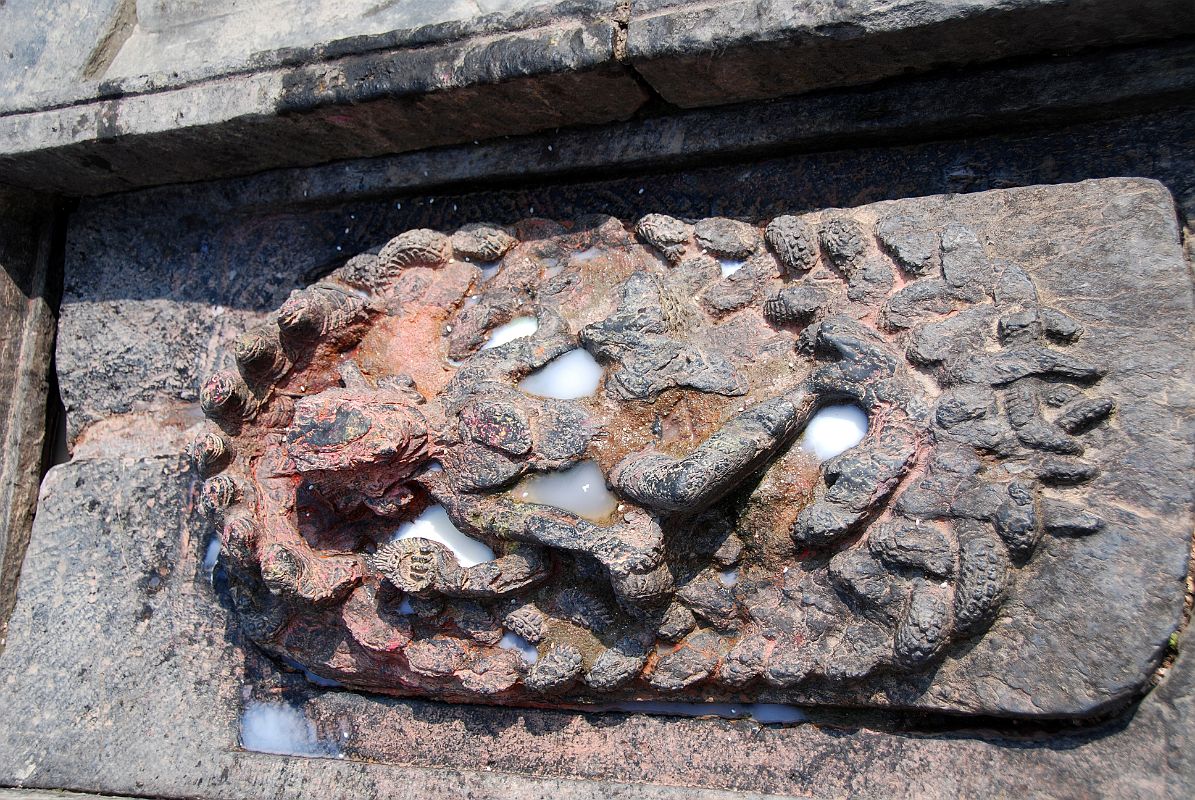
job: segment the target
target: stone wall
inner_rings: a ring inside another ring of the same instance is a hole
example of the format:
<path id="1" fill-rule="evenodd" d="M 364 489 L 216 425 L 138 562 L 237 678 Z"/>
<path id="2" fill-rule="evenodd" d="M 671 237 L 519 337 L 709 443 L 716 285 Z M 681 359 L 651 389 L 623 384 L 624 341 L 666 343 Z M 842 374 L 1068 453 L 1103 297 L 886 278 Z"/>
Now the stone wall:
<path id="1" fill-rule="evenodd" d="M 1183 622 L 1167 642 L 1173 608 L 1151 618 L 1147 687 L 1080 723 L 873 709 L 803 708 L 804 724 L 561 709 L 456 705 L 359 693 L 311 683 L 298 668 L 268 657 L 240 632 L 223 582 L 205 562 L 212 534 L 201 507 L 201 478 L 183 449 L 203 422 L 198 400 L 204 376 L 231 363 L 231 342 L 299 289 L 404 230 L 607 214 L 630 223 L 653 211 L 687 219 L 729 217 L 752 221 L 891 200 L 1126 177 L 1173 201 L 1179 224 L 1166 230 L 1175 254 L 1181 236 L 1189 263 L 1139 291 L 1176 306 L 1166 321 L 1177 353 L 1190 334 L 1190 221 L 1195 213 L 1195 51 L 1190 4 L 1085 2 L 863 3 L 410 3 L 349 5 L 312 1 L 279 26 L 274 4 L 98 3 L 46 4 L 13 0 L 0 7 L 0 27 L 17 33 L 0 47 L 0 84 L 9 90 L 0 117 L 0 182 L 12 185 L 0 207 L 0 260 L 8 274 L 5 396 L 0 605 L 21 579 L 0 670 L 0 786 L 159 797 L 378 794 L 406 796 L 705 797 L 1187 796 L 1195 785 L 1192 669 Z M 246 702 L 282 703 L 303 713 L 320 743 L 316 757 L 273 755 L 242 748 L 241 715 Z M 1174 387 L 1157 405 L 1173 416 L 1143 433 L 1191 453 L 1191 376 L 1153 370 Z M 1172 528 L 1190 511 L 1190 467 L 1177 456 L 1159 474 Z M 1081 651 L 1098 620 L 1079 616 L 1069 642 Z M 59 394 L 67 413 L 62 433 L 52 418 Z M 1166 562 L 1177 591 L 1182 554 Z M 1074 547 L 1070 539 L 1047 548 L 1047 560 Z M 1118 293 L 1098 301 L 1138 306 Z"/>

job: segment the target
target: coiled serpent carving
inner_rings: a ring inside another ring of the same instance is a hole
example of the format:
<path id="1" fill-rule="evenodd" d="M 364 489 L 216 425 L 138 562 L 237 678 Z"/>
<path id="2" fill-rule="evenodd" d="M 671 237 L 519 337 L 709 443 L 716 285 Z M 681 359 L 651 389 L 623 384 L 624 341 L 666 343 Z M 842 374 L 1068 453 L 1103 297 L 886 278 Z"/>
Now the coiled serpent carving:
<path id="1" fill-rule="evenodd" d="M 534 219 L 515 226 L 471 225 L 450 236 L 430 230 L 410 230 L 301 291 L 234 344 L 235 365 L 210 377 L 200 395 L 212 424 L 193 445 L 242 629 L 260 645 L 352 686 L 397 693 L 509 702 L 659 695 L 803 697 L 878 675 L 917 674 L 994 623 L 1017 569 L 1031 559 L 1042 536 L 1093 535 L 1103 524 L 1067 496 L 1097 473 L 1084 457 L 1083 434 L 1111 416 L 1114 404 L 1091 392 L 1102 373 L 1066 351 L 1083 329 L 1040 298 L 1030 275 L 1014 264 L 993 262 L 972 230 L 957 220 L 930 229 L 916 219 L 835 211 L 773 220 L 764 228 L 718 217 L 690 223 L 653 213 L 629 229 L 614 218 L 586 218 L 569 227 Z M 597 460 L 621 504 L 614 516 L 593 521 L 554 507 L 519 502 L 512 489 L 523 477 Z M 519 380 L 579 346 L 605 366 L 604 384 L 593 397 L 561 401 L 520 391 Z M 821 407 L 844 401 L 865 409 L 870 425 L 861 444 L 819 465 L 796 445 L 806 424 Z M 391 535 L 432 503 L 442 506 L 456 528 L 492 546 L 496 558 L 466 568 L 437 541 Z M 534 335 L 482 350 L 488 332 L 520 315 L 537 318 Z M 534 665 L 499 643 L 509 632 L 539 647 Z M 718 260 L 744 263 L 725 276 Z"/>

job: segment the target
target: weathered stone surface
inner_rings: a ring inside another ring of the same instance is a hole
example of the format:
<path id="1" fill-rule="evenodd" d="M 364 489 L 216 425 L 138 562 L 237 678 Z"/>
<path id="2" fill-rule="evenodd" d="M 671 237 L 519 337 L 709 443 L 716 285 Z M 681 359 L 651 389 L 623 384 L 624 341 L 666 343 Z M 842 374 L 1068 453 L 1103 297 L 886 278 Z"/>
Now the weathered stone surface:
<path id="1" fill-rule="evenodd" d="M 964 2 L 892 2 L 879 4 L 865 0 L 795 4 L 778 0 L 737 0 L 716 4 L 667 0 L 638 3 L 628 29 L 628 57 L 639 73 L 667 100 L 685 107 L 767 98 L 836 86 L 858 84 L 946 63 L 970 63 L 1038 51 L 1173 35 L 1195 29 L 1195 15 L 1190 6 L 1175 0 L 1154 0 L 1126 5 L 1113 0 L 1061 3 L 1050 0 L 968 0 Z"/>
<path id="2" fill-rule="evenodd" d="M 67 257 L 69 264 L 57 345 L 57 366 L 64 379 L 61 386 L 72 444 L 87 425 L 119 415 L 141 414 L 148 425 L 164 430 L 155 452 L 177 452 L 186 435 L 164 433 L 171 428 L 185 430 L 199 421 L 192 407 L 199 399 L 200 376 L 234 365 L 233 353 L 196 350 L 198 342 L 231 339 L 250 327 L 267 308 L 278 308 L 298 282 L 298 276 L 287 274 L 276 260 L 277 253 L 249 239 L 217 245 L 200 226 L 176 219 L 171 243 L 160 242 L 166 252 L 150 253 L 158 246 L 141 237 L 141 225 L 136 219 L 108 217 L 93 227 L 84 222 L 68 230 Z M 278 231 L 299 231 L 301 222 L 280 220 Z M 144 430 L 146 443 L 161 435 Z M 215 252 L 217 261 L 199 265 Z M 334 245 L 321 248 L 335 254 Z"/>
<path id="3" fill-rule="evenodd" d="M 0 19 L 9 33 L 7 57 L 0 64 L 0 84 L 5 91 L 0 113 L 70 105 L 91 99 L 176 88 L 220 76 L 383 49 L 427 46 L 477 36 L 506 34 L 569 19 L 614 18 L 617 14 L 615 0 L 480 0 L 409 0 L 381 5 L 364 0 L 301 0 L 285 3 L 286 14 L 280 14 L 278 0 L 215 0 L 199 3 L 189 0 L 162 0 L 158 2 L 79 0 L 66 4 L 23 0 L 0 7 Z M 196 41 L 206 42 L 206 48 L 193 47 Z"/>
<path id="4" fill-rule="evenodd" d="M 59 287 L 58 265 L 51 260 L 52 237 L 59 218 L 49 198 L 0 191 L 0 364 L 6 365 L 0 376 L 0 649 L 4 644 L 7 620 L 14 601 L 19 572 L 35 514 L 38 487 L 53 435 L 48 398 L 54 335 L 54 315 Z"/>
<path id="5" fill-rule="evenodd" d="M 593 698 L 568 692 L 583 670 L 619 637 L 665 640 L 638 679 L 615 691 L 614 699 L 692 692 L 721 698 L 719 663 L 757 625 L 782 630 L 754 696 L 769 700 L 889 705 L 1017 716 L 1098 714 L 1142 691 L 1180 617 L 1187 563 L 1191 386 L 1187 380 L 1191 293 L 1157 291 L 1182 281 L 1183 259 L 1169 195 L 1154 183 L 1125 180 L 885 203 L 805 215 L 821 246 L 824 263 L 797 277 L 766 255 L 747 262 L 762 287 L 758 301 L 714 317 L 669 286 L 669 272 L 700 246 L 731 256 L 763 244 L 759 227 L 723 219 L 696 220 L 694 241 L 658 240 L 655 223 L 637 226 L 653 248 L 681 247 L 681 259 L 659 258 L 614 219 L 593 217 L 572 230 L 540 220 L 525 221 L 488 284 L 477 267 L 453 259 L 449 237 L 424 230 L 401 235 L 381 251 L 419 256 L 381 271 L 366 295 L 349 293 L 340 270 L 288 300 L 277 318 L 291 366 L 251 388 L 232 372 L 219 373 L 204 404 L 236 452 L 220 481 L 238 486 L 217 509 L 233 589 L 254 641 L 338 682 L 385 692 L 518 703 L 552 692 L 573 703 Z M 740 515 L 759 473 L 783 456 L 819 406 L 846 398 L 872 415 L 872 428 L 859 446 L 822 464 L 794 462 L 786 468 L 810 476 L 769 499 L 761 516 Z M 325 646 L 343 638 L 338 607 L 355 587 L 379 582 L 424 600 L 448 598 L 418 626 L 406 648 L 385 654 Z M 596 460 L 619 498 L 619 517 L 587 520 L 508 491 L 520 475 L 569 467 L 583 459 Z M 507 608 L 516 599 L 598 635 L 580 646 L 567 626 L 540 627 L 540 661 L 523 676 L 486 634 L 454 597 Z M 547 401 L 514 390 L 518 380 L 578 346 L 588 348 L 611 369 L 597 400 Z M 387 545 L 390 530 L 431 503 L 498 554 L 489 564 L 459 568 L 442 546 L 416 539 Z M 876 227 L 896 214 L 911 219 L 941 242 L 934 270 L 896 286 L 866 276 L 894 273 Z M 685 547 L 706 508 L 730 516 L 740 542 L 733 590 L 705 571 L 716 564 Z M 467 348 L 448 359 L 448 334 L 485 310 L 482 331 L 520 314 L 538 318 L 538 332 L 493 349 Z M 767 322 L 762 297 L 793 286 L 818 287 L 828 301 L 802 318 Z M 644 416 L 640 403 L 661 405 L 665 390 L 692 408 L 685 431 Z M 882 310 L 924 286 L 939 300 L 907 321 Z M 610 613 L 576 618 L 575 588 L 595 597 Z M 328 309 L 301 330 L 289 322 L 297 303 Z M 537 290 L 511 305 L 508 274 Z M 774 605 L 764 587 L 779 585 L 795 600 Z M 1142 301 L 1159 304 L 1146 325 L 1134 314 Z M 1072 621 L 1096 610 L 1098 623 L 1080 631 Z M 767 549 L 790 536 L 798 549 Z M 783 665 L 798 648 L 802 669 Z M 434 458 L 443 470 L 419 472 Z M 743 683 L 730 669 L 735 697 Z"/>
<path id="6" fill-rule="evenodd" d="M 162 672 L 180 633 L 215 624 L 217 641 L 224 635 L 223 617 L 188 613 L 159 635 L 51 637 L 46 628 L 19 624 L 22 662 L 2 661 L 7 711 L 0 729 L 33 736 L 6 739 L 0 760 L 5 784 L 88 787 L 120 793 L 257 797 L 292 790 L 302 780 L 313 794 L 401 792 L 483 796 L 693 796 L 695 789 L 669 790 L 646 782 L 723 787 L 790 794 L 889 797 L 982 795 L 1158 797 L 1192 795 L 1190 654 L 1183 654 L 1159 687 L 1129 713 L 1091 731 L 1031 726 L 998 733 L 967 730 L 965 721 L 854 716 L 822 718 L 828 725 L 777 729 L 747 723 L 441 705 L 326 692 L 313 701 L 331 709 L 325 717 L 351 730 L 350 757 L 374 760 L 341 762 L 226 753 L 236 739 L 232 723 L 213 734 L 207 716 L 213 675 L 227 675 L 229 666 L 202 667 L 205 650 L 195 650 L 186 673 Z M 107 276 L 125 276 L 113 297 L 147 298 L 169 290 L 143 264 L 167 265 L 175 283 L 193 261 L 204 227 L 221 275 L 237 268 L 240 237 L 285 250 L 295 270 L 315 270 L 337 258 L 336 245 L 349 252 L 375 245 L 397 230 L 429 226 L 448 231 L 467 219 L 513 221 L 527 206 L 561 217 L 612 209 L 629 221 L 657 208 L 691 218 L 712 213 L 761 219 L 793 210 L 791 197 L 807 198 L 810 207 L 859 204 L 880 198 L 1073 179 L 1094 175 L 1152 175 L 1168 183 L 1188 213 L 1192 210 L 1190 112 L 1185 107 L 1108 122 L 1070 124 L 1057 130 L 789 157 L 760 163 L 581 185 L 413 199 L 341 206 L 342 215 L 308 207 L 343 202 L 357 192 L 386 196 L 437 181 L 518 169 L 547 175 L 564 165 L 601 165 L 673 153 L 678 140 L 704 154 L 765 141 L 806 142 L 807 123 L 822 131 L 842 122 L 831 115 L 776 119 L 778 104 L 748 111 L 750 122 L 729 126 L 717 115 L 653 120 L 628 139 L 602 133 L 552 137 L 560 161 L 535 156 L 544 142 L 511 142 L 463 160 L 453 151 L 344 166 L 114 198 L 85 204 L 76 222 L 136 234 L 91 243 L 75 269 L 100 267 L 99 251 L 112 249 Z M 23 688 L 45 680 L 34 665 L 41 653 L 69 644 L 76 648 L 66 661 L 132 660 L 145 692 L 131 695 L 94 670 L 59 685 L 51 705 Z M 930 91 L 948 118 L 940 130 L 957 131 L 949 116 L 970 101 L 994 113 L 987 123 L 1000 126 L 1014 94 L 953 76 L 958 92 Z M 199 689 L 169 708 L 198 710 L 199 717 L 172 717 L 156 748 L 123 750 L 116 742 L 139 743 L 160 712 L 145 702 L 189 680 Z M 63 580 L 23 599 L 19 617 L 58 603 L 63 592 L 91 592 L 80 572 L 94 562 L 88 545 L 63 568 Z M 1173 65 L 1130 70 L 1114 79 L 1082 60 L 1073 66 L 1115 95 L 1174 77 Z M 1015 106 L 1074 91 L 1075 83 L 1031 79 L 1033 68 L 1017 68 Z M 55 527 L 36 536 L 31 569 L 43 570 L 72 538 Z M 111 698 L 103 732 L 84 753 L 77 743 L 91 729 L 82 694 Z M 138 597 L 96 592 L 95 601 L 122 603 L 121 624 L 135 626 Z M 91 440 L 111 453 L 134 447 L 117 434 Z M 278 209 L 306 214 L 306 225 L 276 225 Z M 130 566 L 126 559 L 99 564 L 109 582 Z M 903 102 L 878 124 L 885 132 L 900 128 Z M 214 749 L 201 752 L 179 745 L 197 731 Z M 116 529 L 105 532 L 129 548 L 141 532 Z M 174 207 L 193 209 L 204 221 L 179 222 Z M 207 326 L 184 348 L 211 347 Z M 96 357 L 110 358 L 124 343 L 112 337 Z M 280 302 L 286 290 L 255 305 L 263 310 Z M 348 721 L 368 716 L 378 724 L 356 728 Z M 1064 102 L 1090 103 L 1080 90 Z M 866 98 L 910 97 L 901 90 Z M 602 783 L 608 777 L 645 784 Z"/>
<path id="7" fill-rule="evenodd" d="M 75 0 L 71 2 L 49 3 L 38 0 L 13 0 L 0 7 L 0 25 L 5 31 L 5 41 L 0 47 L 0 86 L 5 97 L 0 103 L 0 114 L 36 105 L 39 97 L 46 104 L 52 104 L 51 94 L 66 99 L 77 98 L 82 83 L 95 75 L 88 74 L 97 62 L 102 45 L 116 28 L 125 36 L 131 27 L 118 22 L 122 9 L 135 11 L 136 0 Z"/>
<path id="8" fill-rule="evenodd" d="M 295 776 L 314 765 L 304 760 L 244 751 L 238 747 L 238 723 L 246 656 L 201 564 L 205 547 L 193 515 L 198 479 L 183 458 L 83 459 L 53 470 L 43 490 L 38 532 L 29 553 L 11 645 L 0 657 L 4 702 L 0 715 L 0 779 L 5 785 L 161 796 L 254 796 L 295 791 Z M 428 774 L 424 770 L 331 760 L 323 763 L 330 771 L 302 793 L 398 794 L 416 783 L 427 796 L 450 796 L 463 791 L 478 797 L 633 797 L 644 791 L 615 783 L 585 784 L 533 770 L 525 776 L 501 776 L 480 768 Z M 648 788 L 650 798 L 680 797 L 671 788 Z M 522 748 L 531 748 L 536 734 L 525 729 Z"/>

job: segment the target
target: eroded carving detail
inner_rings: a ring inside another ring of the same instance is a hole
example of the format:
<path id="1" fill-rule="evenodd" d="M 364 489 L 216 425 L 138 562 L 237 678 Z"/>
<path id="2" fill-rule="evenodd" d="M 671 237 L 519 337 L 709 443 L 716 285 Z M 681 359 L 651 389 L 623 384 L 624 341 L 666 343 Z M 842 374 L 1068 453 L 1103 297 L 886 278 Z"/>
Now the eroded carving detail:
<path id="1" fill-rule="evenodd" d="M 408 231 L 291 297 L 275 316 L 236 342 L 237 371 L 216 374 L 203 388 L 202 405 L 216 425 L 195 443 L 208 506 L 219 521 L 230 591 L 246 633 L 260 644 L 348 685 L 386 692 L 516 703 L 668 695 L 863 700 L 868 679 L 912 683 L 960 643 L 984 633 L 1044 537 L 1097 535 L 1105 522 L 1082 507 L 1081 488 L 1099 473 L 1085 440 L 1116 411 L 1100 393 L 1101 369 L 1067 353 L 1083 327 L 1042 299 L 1027 271 L 992 259 L 964 220 L 927 229 L 911 218 L 862 210 L 777 218 L 762 227 L 722 218 L 688 222 L 653 213 L 633 225 L 593 217 L 568 228 L 538 219 L 515 226 L 473 225 L 449 235 L 427 230 Z M 618 500 L 617 511 L 597 519 L 522 499 L 514 487 L 526 476 L 561 470 L 595 459 Z M 821 464 L 795 443 L 820 407 L 856 403 L 870 418 L 864 441 Z M 559 400 L 522 391 L 520 381 L 578 347 L 601 361 L 606 377 L 593 396 Z M 435 503 L 458 529 L 492 549 L 493 558 L 464 566 L 449 546 L 422 536 L 394 539 L 396 529 Z M 518 316 L 536 319 L 534 334 L 482 350 L 488 334 Z M 502 645 L 508 633 L 539 651 L 535 663 Z M 723 278 L 713 257 L 748 260 L 739 272 Z"/>

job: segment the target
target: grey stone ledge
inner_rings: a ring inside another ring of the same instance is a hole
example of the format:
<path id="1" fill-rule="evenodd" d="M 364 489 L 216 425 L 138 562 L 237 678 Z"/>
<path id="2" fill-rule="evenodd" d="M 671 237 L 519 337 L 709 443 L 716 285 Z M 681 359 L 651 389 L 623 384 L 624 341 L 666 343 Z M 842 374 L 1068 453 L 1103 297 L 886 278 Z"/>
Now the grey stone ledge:
<path id="1" fill-rule="evenodd" d="M 0 82 L 10 100 L 0 108 L 0 182 L 79 195 L 389 154 L 563 127 L 626 120 L 642 108 L 652 92 L 679 106 L 703 106 L 806 93 L 954 65 L 1178 36 L 1195 30 L 1195 6 L 1184 0 L 1144 0 L 1129 5 L 1113 0 L 908 0 L 795 3 L 772 0 L 684 3 L 653 0 L 477 1 L 474 15 L 454 3 L 407 2 L 366 23 L 332 16 L 328 0 L 306 0 L 286 16 L 310 20 L 311 30 L 296 32 L 279 20 L 280 32 L 228 34 L 232 23 L 267 19 L 268 2 L 254 2 L 225 17 L 186 1 L 136 4 L 137 19 L 127 17 L 133 0 L 76 0 L 37 23 L 40 0 L 0 7 L 0 25 L 15 31 L 16 46 L 0 56 Z"/>
<path id="2" fill-rule="evenodd" d="M 613 51 L 615 26 L 612 22 L 592 21 L 517 31 L 501 37 L 482 37 L 407 51 L 381 51 L 312 64 L 272 68 L 159 91 L 0 117 L 0 155 L 18 160 L 45 151 L 61 151 L 92 144 L 132 144 L 124 149 L 147 156 L 154 144 L 173 141 L 173 150 L 183 158 L 189 140 L 223 144 L 241 171 L 254 171 L 275 161 L 305 165 L 344 156 L 373 155 L 582 122 L 601 122 L 629 117 L 646 98 L 629 74 L 606 69 Z M 114 164 L 98 152 L 91 159 L 101 167 L 140 184 L 130 165 Z M 192 179 L 203 169 L 220 172 L 221 164 L 190 165 Z M 188 178 L 167 172 L 151 183 Z"/>
<path id="3" fill-rule="evenodd" d="M 1120 116 L 1136 112 L 1172 108 L 1195 97 L 1195 42 L 1188 39 L 1011 65 L 994 65 L 870 86 L 820 92 L 769 102 L 700 109 L 513 138 L 504 138 L 354 160 L 248 178 L 236 191 L 236 202 L 310 204 L 337 197 L 424 190 L 477 182 L 551 177 L 593 171 L 624 170 L 699 163 L 706 159 L 785 150 L 806 151 L 886 141 L 947 137 Z M 283 119 L 243 120 L 217 128 L 178 129 L 155 136 L 92 141 L 13 156 L 0 153 L 0 181 L 73 195 L 95 195 L 158 184 L 235 176 L 248 170 L 322 163 L 333 153 L 362 153 L 368 144 L 385 149 L 349 126 L 313 131 L 304 114 Z M 561 89 L 598 78 L 558 75 Z M 394 137 L 415 125 L 408 116 L 405 127 L 389 132 Z M 222 196 L 226 190 L 212 182 L 212 192 Z M 374 113 L 350 106 L 352 113 Z"/>

